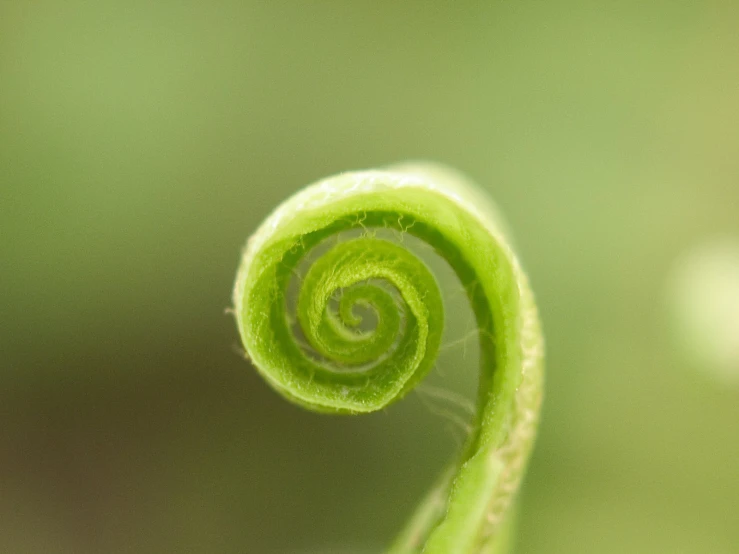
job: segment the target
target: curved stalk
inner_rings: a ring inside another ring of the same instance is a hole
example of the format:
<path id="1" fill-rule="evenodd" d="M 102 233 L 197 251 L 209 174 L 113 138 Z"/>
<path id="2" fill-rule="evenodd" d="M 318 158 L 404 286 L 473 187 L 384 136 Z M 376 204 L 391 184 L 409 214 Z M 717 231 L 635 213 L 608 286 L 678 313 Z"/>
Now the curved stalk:
<path id="1" fill-rule="evenodd" d="M 541 402 L 543 365 L 543 339 L 533 296 L 526 277 L 511 248 L 494 205 L 483 192 L 450 169 L 426 164 L 409 164 L 384 170 L 343 173 L 307 187 L 282 204 L 247 242 L 233 292 L 236 320 L 247 355 L 268 383 L 289 400 L 314 411 L 353 414 L 376 411 L 403 397 L 425 376 L 435 363 L 443 331 L 443 304 L 436 280 L 422 261 L 401 245 L 376 237 L 374 229 L 390 229 L 410 234 L 429 244 L 452 267 L 463 287 L 476 318 L 480 355 L 479 388 L 472 430 L 460 456 L 433 488 L 389 550 L 393 554 L 487 554 L 508 552 L 514 517 L 511 508 L 532 446 Z M 289 290 L 310 253 L 327 248 L 301 279 L 295 314 L 290 313 Z M 359 229 L 361 234 L 345 240 L 331 240 L 342 232 Z M 362 319 L 372 319 L 376 325 L 370 329 Z"/>

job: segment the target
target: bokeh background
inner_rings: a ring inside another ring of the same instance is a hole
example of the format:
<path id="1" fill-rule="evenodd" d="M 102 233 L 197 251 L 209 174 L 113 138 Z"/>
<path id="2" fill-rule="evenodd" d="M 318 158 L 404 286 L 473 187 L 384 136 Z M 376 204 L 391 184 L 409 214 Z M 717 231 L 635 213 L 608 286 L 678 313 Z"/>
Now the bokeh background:
<path id="1" fill-rule="evenodd" d="M 382 413 L 359 418 L 334 418 L 304 412 L 274 395 L 239 354 L 237 331 L 226 310 L 242 243 L 276 204 L 307 183 L 342 170 L 375 167 L 407 159 L 431 159 L 458 167 L 490 191 L 508 218 L 538 298 L 547 337 L 549 378 L 540 436 L 522 496 L 519 553 L 739 553 L 739 355 L 725 354 L 719 372 L 710 354 L 689 356 L 691 309 L 702 310 L 706 302 L 680 303 L 684 288 L 699 298 L 717 280 L 680 268 L 686 253 L 720 241 L 735 249 L 739 228 L 739 3 L 728 0 L 634 2 L 443 1 L 188 2 L 8 0 L 0 4 L 0 547 L 1 553 L 187 553 L 380 552 L 460 441 L 460 432 L 440 406 L 415 395 Z M 471 378 L 469 356 L 446 357 L 444 375 Z M 724 330 L 739 328 L 721 295 L 705 309 L 724 307 Z"/>

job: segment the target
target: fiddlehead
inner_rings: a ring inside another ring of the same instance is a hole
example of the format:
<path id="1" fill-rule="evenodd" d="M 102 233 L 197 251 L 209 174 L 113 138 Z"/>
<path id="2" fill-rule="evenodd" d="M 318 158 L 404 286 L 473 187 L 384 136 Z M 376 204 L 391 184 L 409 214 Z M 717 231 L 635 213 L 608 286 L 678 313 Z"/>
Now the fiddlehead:
<path id="1" fill-rule="evenodd" d="M 403 397 L 428 373 L 436 358 L 443 331 L 443 305 L 436 281 L 423 262 L 402 245 L 374 236 L 373 229 L 394 229 L 426 241 L 453 269 L 464 288 L 477 321 L 480 352 L 480 375 L 476 413 L 469 438 L 458 460 L 432 490 L 390 550 L 394 553 L 489 553 L 506 551 L 511 521 L 511 507 L 533 440 L 541 397 L 543 342 L 534 301 L 526 278 L 503 233 L 495 209 L 483 193 L 446 168 L 421 164 L 342 174 L 310 186 L 283 203 L 251 237 L 244 252 L 234 291 L 235 313 L 243 344 L 255 367 L 274 388 L 290 400 L 312 410 L 335 413 L 362 413 L 378 410 Z M 291 314 L 289 292 L 294 275 L 312 252 L 325 249 L 330 238 L 357 228 L 363 233 L 328 247 L 305 273 Z M 355 307 L 375 322 L 373 326 L 365 325 Z"/>

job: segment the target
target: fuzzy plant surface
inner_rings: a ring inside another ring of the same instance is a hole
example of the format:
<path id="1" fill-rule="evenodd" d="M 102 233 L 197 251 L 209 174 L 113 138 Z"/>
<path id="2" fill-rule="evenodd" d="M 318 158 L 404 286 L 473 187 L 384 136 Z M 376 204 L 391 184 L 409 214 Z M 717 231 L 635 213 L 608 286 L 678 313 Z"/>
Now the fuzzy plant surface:
<path id="1" fill-rule="evenodd" d="M 533 444 L 542 396 L 543 370 L 543 339 L 535 303 L 527 278 L 514 253 L 494 204 L 487 194 L 452 169 L 432 164 L 410 163 L 385 169 L 343 173 L 308 186 L 280 205 L 248 240 L 237 275 L 233 296 L 237 325 L 248 357 L 267 382 L 285 398 L 309 410 L 333 414 L 362 414 L 382 409 L 410 392 L 434 366 L 442 339 L 445 311 L 437 280 L 424 262 L 399 241 L 386 240 L 376 231 L 387 229 L 414 236 L 432 247 L 449 264 L 460 281 L 476 319 L 479 348 L 479 385 L 471 430 L 461 452 L 423 500 L 388 550 L 389 554 L 500 554 L 511 551 L 516 495 Z"/>

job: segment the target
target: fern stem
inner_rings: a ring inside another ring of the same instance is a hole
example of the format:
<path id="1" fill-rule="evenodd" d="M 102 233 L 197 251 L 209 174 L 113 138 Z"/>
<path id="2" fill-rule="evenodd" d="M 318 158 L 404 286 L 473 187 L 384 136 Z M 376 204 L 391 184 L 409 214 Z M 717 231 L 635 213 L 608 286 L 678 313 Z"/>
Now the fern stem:
<path id="1" fill-rule="evenodd" d="M 507 240 L 498 211 L 486 195 L 452 170 L 429 164 L 410 164 L 382 170 L 344 173 L 309 186 L 282 204 L 247 242 L 233 292 L 236 320 L 247 354 L 268 383 L 289 400 L 313 411 L 354 414 L 377 411 L 406 395 L 434 366 L 443 334 L 444 307 L 436 279 L 421 260 L 403 246 L 374 236 L 372 229 L 390 229 L 413 235 L 430 245 L 452 267 L 463 286 L 476 318 L 480 355 L 479 389 L 471 432 L 459 458 L 433 488 L 389 551 L 393 554 L 410 553 L 478 554 L 507 552 L 513 516 L 509 513 L 532 446 L 541 402 L 543 371 L 543 339 L 533 296 L 526 277 Z M 289 290 L 301 266 L 313 250 L 341 232 L 362 229 L 358 237 L 336 242 L 315 261 L 301 279 L 295 316 L 287 314 Z M 356 307 L 374 315 L 375 328 L 365 329 Z"/>

